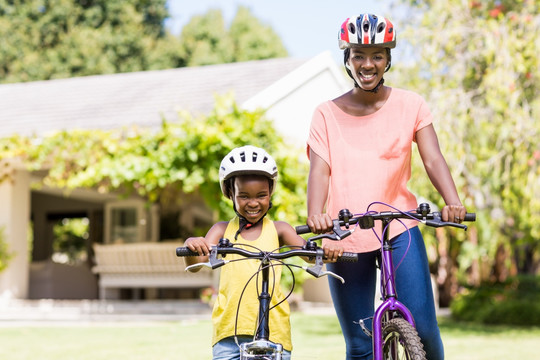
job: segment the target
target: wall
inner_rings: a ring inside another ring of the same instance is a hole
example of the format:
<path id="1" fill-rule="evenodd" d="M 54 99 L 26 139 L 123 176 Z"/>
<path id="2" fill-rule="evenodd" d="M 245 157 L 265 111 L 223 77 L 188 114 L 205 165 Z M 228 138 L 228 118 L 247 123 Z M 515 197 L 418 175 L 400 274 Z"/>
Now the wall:
<path id="1" fill-rule="evenodd" d="M 0 274 L 0 298 L 26 298 L 28 293 L 29 255 L 28 235 L 30 212 L 30 174 L 20 165 L 14 161 L 3 159 L 0 163 L 4 177 L 0 184 L 0 226 L 4 227 L 4 231 L 6 238 L 9 250 L 14 255 L 9 264 L 8 268 Z"/>

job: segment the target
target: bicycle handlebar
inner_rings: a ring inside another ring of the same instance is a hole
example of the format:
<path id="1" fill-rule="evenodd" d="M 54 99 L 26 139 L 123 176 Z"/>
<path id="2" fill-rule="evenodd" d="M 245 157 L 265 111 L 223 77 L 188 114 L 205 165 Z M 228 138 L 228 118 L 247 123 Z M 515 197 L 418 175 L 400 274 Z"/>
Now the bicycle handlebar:
<path id="1" fill-rule="evenodd" d="M 316 278 L 328 275 L 332 276 L 338 279 L 343 283 L 344 279 L 338 275 L 330 271 L 325 271 L 323 267 L 324 250 L 318 246 L 315 242 L 310 240 L 300 249 L 293 249 L 283 252 L 251 251 L 237 247 L 227 239 L 221 239 L 217 246 L 212 246 L 208 262 L 191 265 L 185 269 L 188 270 L 204 266 L 213 269 L 219 268 L 229 262 L 221 258 L 217 258 L 218 254 L 224 257 L 228 254 L 237 254 L 247 258 L 258 259 L 262 261 L 276 260 L 280 261 L 284 259 L 296 256 L 307 257 L 315 260 L 313 266 L 302 266 L 300 267 Z M 354 262 L 358 261 L 358 254 L 354 253 L 344 253 L 336 260 L 339 262 Z M 192 251 L 186 247 L 178 247 L 175 254 L 180 257 L 185 256 L 200 256 L 197 252 Z"/>
<path id="2" fill-rule="evenodd" d="M 321 248 L 309 249 L 304 247 L 300 249 L 293 249 L 283 252 L 267 252 L 263 251 L 255 252 L 240 248 L 232 245 L 225 247 L 219 245 L 212 247 L 212 252 L 215 248 L 216 253 L 222 255 L 233 254 L 237 254 L 247 258 L 259 259 L 261 260 L 265 259 L 274 260 L 282 260 L 296 256 L 312 258 L 320 255 Z M 199 253 L 191 251 L 188 247 L 178 247 L 175 254 L 179 257 L 199 256 Z M 353 262 L 357 261 L 357 254 L 344 252 L 337 262 Z"/>
<path id="3" fill-rule="evenodd" d="M 439 227 L 450 226 L 467 230 L 467 226 L 459 223 L 449 222 L 442 221 L 442 216 L 440 212 L 430 212 L 430 208 L 428 204 L 422 203 L 416 210 L 405 212 L 394 212 L 388 211 L 375 213 L 369 213 L 358 215 L 353 215 L 346 209 L 340 210 L 339 219 L 333 220 L 333 234 L 323 234 L 316 238 L 327 238 L 333 240 L 339 240 L 351 234 L 351 230 L 348 229 L 349 225 L 357 224 L 363 229 L 368 229 L 374 227 L 374 220 L 390 221 L 396 219 L 415 219 L 423 223 L 428 226 L 435 227 Z M 295 227 L 297 234 L 306 234 L 312 232 L 308 225 L 301 225 Z M 471 222 L 476 220 L 476 213 L 467 213 L 463 220 Z M 348 230 L 341 229 L 344 225 Z"/>

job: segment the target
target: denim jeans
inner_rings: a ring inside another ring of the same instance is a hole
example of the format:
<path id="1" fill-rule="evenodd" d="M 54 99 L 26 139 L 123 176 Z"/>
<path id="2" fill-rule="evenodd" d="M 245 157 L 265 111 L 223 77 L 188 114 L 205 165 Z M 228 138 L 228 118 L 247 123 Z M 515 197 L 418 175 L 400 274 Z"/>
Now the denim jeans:
<path id="1" fill-rule="evenodd" d="M 405 232 L 391 240 L 394 266 L 398 265 L 402 261 L 396 272 L 396 279 L 398 299 L 410 310 L 415 320 L 417 329 L 427 354 L 427 359 L 434 360 L 444 360 L 444 350 L 436 318 L 436 314 L 426 251 L 422 236 L 417 226 L 410 229 L 411 237 L 411 242 L 409 247 L 409 232 Z M 372 317 L 374 312 L 374 302 L 376 283 L 376 261 L 379 251 L 359 254 L 359 261 L 355 263 L 327 263 L 327 269 L 345 278 L 345 285 L 329 276 L 330 289 L 334 305 L 344 336 L 346 344 L 346 359 L 372 359 L 372 340 L 362 330 L 357 321 Z M 371 329 L 371 319 L 365 322 Z"/>
<path id="2" fill-rule="evenodd" d="M 240 360 L 240 349 L 235 340 L 234 337 L 228 337 L 221 340 L 213 346 L 213 360 Z M 238 342 L 240 344 L 253 341 L 253 336 L 237 336 Z M 282 356 L 282 360 L 291 360 L 291 351 L 283 350 Z"/>

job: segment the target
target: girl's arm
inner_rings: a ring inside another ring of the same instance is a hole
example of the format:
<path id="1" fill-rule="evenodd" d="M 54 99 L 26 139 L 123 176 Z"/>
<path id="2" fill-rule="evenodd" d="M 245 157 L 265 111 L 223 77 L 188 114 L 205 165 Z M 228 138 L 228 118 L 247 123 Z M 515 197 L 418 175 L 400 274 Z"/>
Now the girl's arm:
<path id="1" fill-rule="evenodd" d="M 224 235 L 228 222 L 219 222 L 212 226 L 212 228 L 208 232 L 205 237 L 190 237 L 185 241 L 184 246 L 197 253 L 201 256 L 184 257 L 187 266 L 202 262 L 208 261 L 210 251 L 212 246 L 217 245 L 219 241 Z M 196 269 L 194 272 L 198 271 L 200 269 Z"/>
<path id="2" fill-rule="evenodd" d="M 464 218 L 466 211 L 460 200 L 452 177 L 447 164 L 441 152 L 437 136 L 432 124 L 416 131 L 416 140 L 419 152 L 428 175 L 432 183 L 443 198 L 446 204 L 442 211 L 442 215 L 443 221 L 461 222 Z"/>
<path id="3" fill-rule="evenodd" d="M 308 215 L 307 224 L 313 232 L 317 234 L 324 233 L 332 229 L 332 220 L 330 216 L 324 212 L 328 196 L 330 173 L 330 167 L 325 161 L 310 148 L 310 169 L 307 188 L 307 197 Z"/>

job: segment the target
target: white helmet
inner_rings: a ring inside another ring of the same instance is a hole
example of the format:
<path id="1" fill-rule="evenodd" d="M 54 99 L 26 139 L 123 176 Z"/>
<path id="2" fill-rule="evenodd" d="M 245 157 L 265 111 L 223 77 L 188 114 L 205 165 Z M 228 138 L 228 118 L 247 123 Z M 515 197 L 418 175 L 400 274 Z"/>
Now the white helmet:
<path id="1" fill-rule="evenodd" d="M 263 149 L 250 145 L 245 146 L 233 149 L 230 153 L 225 156 L 220 165 L 219 174 L 220 186 L 223 193 L 227 198 L 231 198 L 230 187 L 226 181 L 237 175 L 247 175 L 251 174 L 267 176 L 271 181 L 270 188 L 270 196 L 273 192 L 275 187 L 275 182 L 278 173 L 277 166 L 273 158 Z"/>

